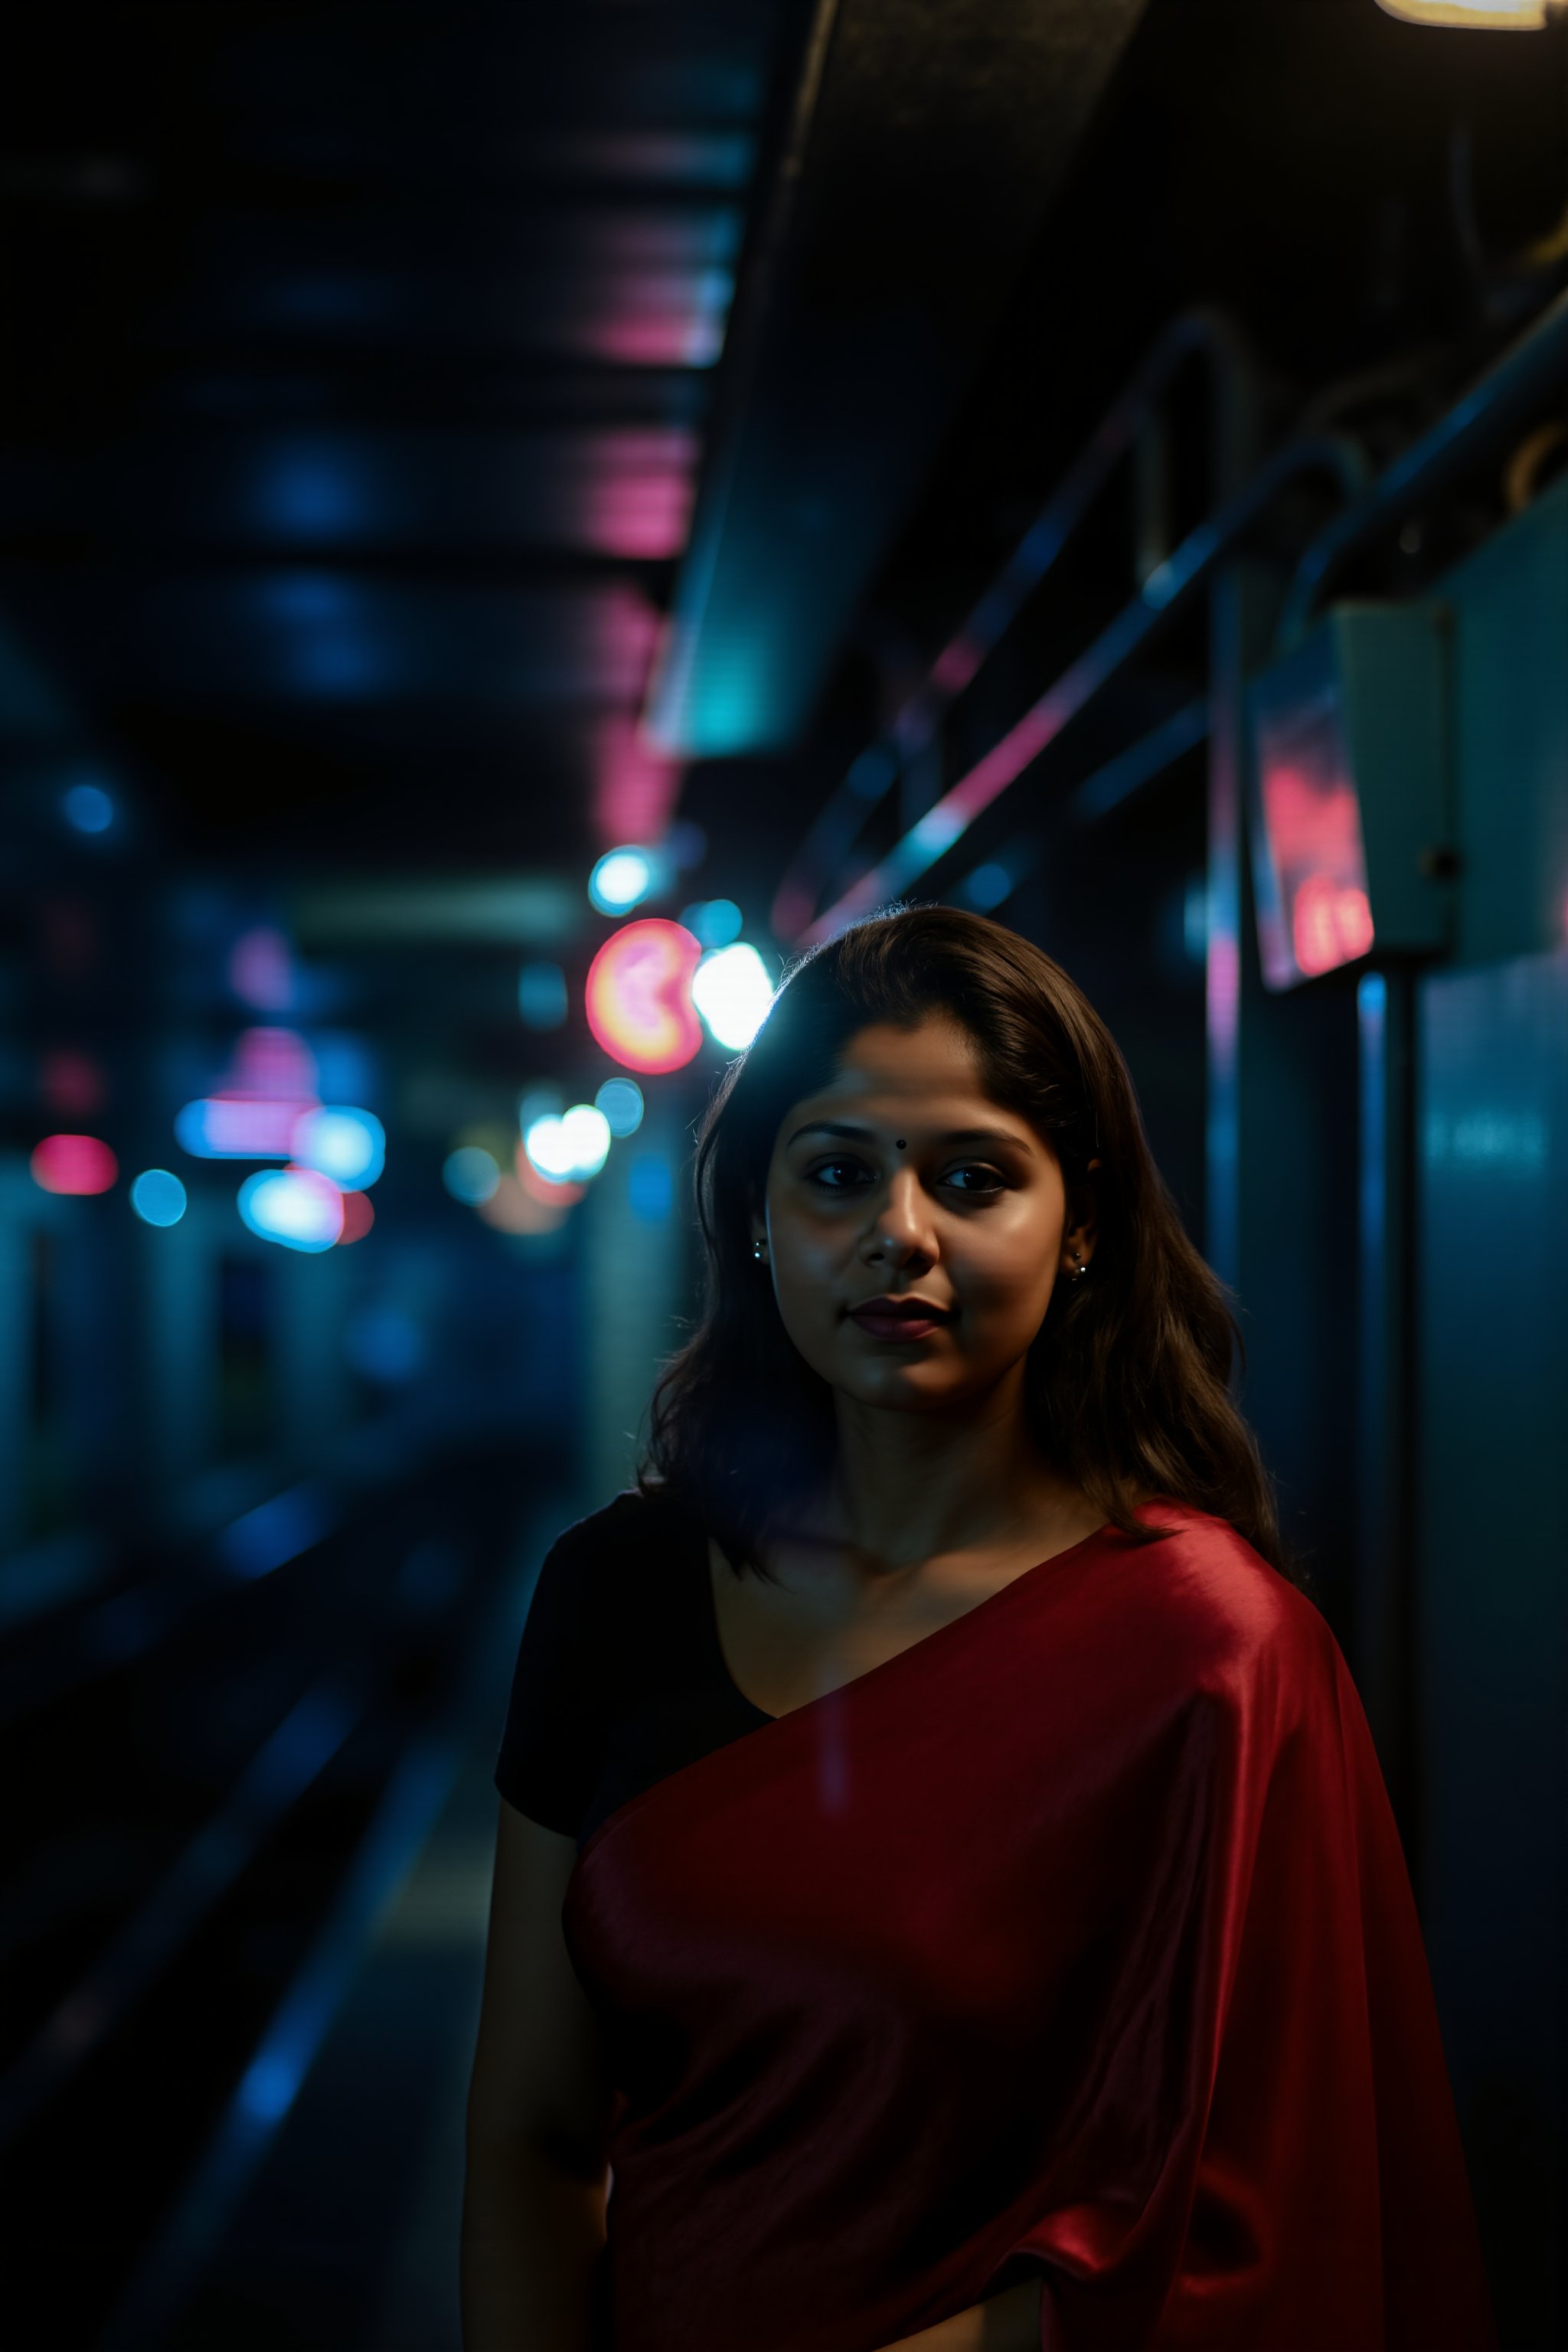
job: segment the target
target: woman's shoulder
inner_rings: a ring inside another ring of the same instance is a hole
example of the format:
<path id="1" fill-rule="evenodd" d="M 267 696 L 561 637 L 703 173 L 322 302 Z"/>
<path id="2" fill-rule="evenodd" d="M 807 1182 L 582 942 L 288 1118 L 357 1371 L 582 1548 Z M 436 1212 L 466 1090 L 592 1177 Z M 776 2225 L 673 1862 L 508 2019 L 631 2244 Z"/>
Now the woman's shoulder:
<path id="1" fill-rule="evenodd" d="M 546 1558 L 545 1568 L 553 1574 L 615 1583 L 622 1575 L 636 1578 L 647 1568 L 651 1556 L 675 1544 L 689 1543 L 698 1531 L 697 1522 L 667 1494 L 656 1488 L 633 1488 L 618 1493 L 610 1501 L 567 1526 L 555 1539 Z"/>
<path id="2" fill-rule="evenodd" d="M 1174 1498 L 1160 1496 L 1140 1506 L 1137 1515 L 1143 1525 L 1160 1529 L 1159 1542 L 1141 1548 L 1152 1571 L 1149 1580 L 1154 1604 L 1173 1632 L 1178 1627 L 1238 1660 L 1296 1659 L 1323 1664 L 1331 1661 L 1338 1649 L 1329 1626 L 1311 1599 L 1265 1559 L 1226 1519 Z"/>

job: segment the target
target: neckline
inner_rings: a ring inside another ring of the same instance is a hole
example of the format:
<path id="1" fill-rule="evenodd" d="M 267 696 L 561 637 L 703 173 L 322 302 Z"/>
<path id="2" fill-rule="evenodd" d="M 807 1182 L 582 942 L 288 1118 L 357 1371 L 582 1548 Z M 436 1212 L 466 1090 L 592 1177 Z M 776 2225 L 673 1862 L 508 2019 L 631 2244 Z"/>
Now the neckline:
<path id="1" fill-rule="evenodd" d="M 777 1716 L 761 1708 L 741 1687 L 729 1664 L 720 1631 L 706 1528 L 700 1528 L 696 1549 L 701 1580 L 701 1617 L 710 1657 L 728 1694 L 760 1725 L 783 1724 L 881 1675 L 950 1635 L 1021 1588 L 1031 1585 L 1046 1570 L 1058 1568 L 1118 1532 L 1109 1520 L 1089 1535 L 1032 1564 L 958 1614 L 855 1675 Z"/>

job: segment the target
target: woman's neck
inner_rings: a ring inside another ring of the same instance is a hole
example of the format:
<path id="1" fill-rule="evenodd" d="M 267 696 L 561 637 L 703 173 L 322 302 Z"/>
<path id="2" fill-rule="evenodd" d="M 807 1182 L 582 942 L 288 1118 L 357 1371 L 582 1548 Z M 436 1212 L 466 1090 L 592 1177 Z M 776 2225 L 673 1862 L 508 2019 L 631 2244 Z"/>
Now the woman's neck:
<path id="1" fill-rule="evenodd" d="M 837 1452 L 832 1488 L 826 1500 L 823 1532 L 890 1571 L 952 1552 L 1005 1544 L 1057 1508 L 1081 1513 L 1084 1498 L 1039 1454 L 1025 1416 L 1021 1382 L 994 1392 L 963 1416 L 897 1412 L 837 1399 Z"/>

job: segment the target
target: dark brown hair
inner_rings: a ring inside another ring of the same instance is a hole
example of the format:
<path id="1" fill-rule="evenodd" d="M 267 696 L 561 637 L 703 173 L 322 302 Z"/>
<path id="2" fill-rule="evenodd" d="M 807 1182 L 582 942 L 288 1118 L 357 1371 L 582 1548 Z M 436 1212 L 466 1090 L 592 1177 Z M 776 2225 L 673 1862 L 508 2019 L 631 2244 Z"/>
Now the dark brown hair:
<path id="1" fill-rule="evenodd" d="M 1143 1534 L 1132 1513 L 1141 1495 L 1169 1496 L 1224 1517 L 1287 1576 L 1270 1484 L 1228 1387 L 1237 1334 L 1222 1289 L 1189 1239 L 1148 1149 L 1130 1074 L 1114 1041 L 1079 988 L 1045 952 L 997 923 L 952 908 L 923 907 L 886 913 L 855 926 L 803 959 L 789 973 L 756 1040 L 727 1073 L 701 1125 L 696 1160 L 697 1202 L 708 1257 L 706 1307 L 691 1339 L 666 1369 L 654 1396 L 651 1437 L 639 1482 L 698 1513 L 732 1559 L 757 1562 L 761 1540 L 831 1470 L 836 1430 L 830 1386 L 808 1368 L 784 1330 L 765 1271 L 753 1261 L 751 1218 L 762 1197 L 778 1126 L 790 1107 L 827 1081 L 855 1034 L 870 1024 L 914 1025 L 933 1013 L 954 1019 L 973 1038 L 989 1096 L 1027 1120 L 1055 1153 L 1070 1191 L 1095 1160 L 1098 1242 L 1089 1275 L 1057 1288 L 1026 1367 L 1027 1406 L 1041 1451 L 1121 1529 Z"/>

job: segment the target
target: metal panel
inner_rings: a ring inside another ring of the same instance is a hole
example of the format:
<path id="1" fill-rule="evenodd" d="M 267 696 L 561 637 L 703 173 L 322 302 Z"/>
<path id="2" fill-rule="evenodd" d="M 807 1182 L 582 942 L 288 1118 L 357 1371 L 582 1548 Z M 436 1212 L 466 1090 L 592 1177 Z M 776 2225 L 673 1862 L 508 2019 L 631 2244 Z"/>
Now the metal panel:
<path id="1" fill-rule="evenodd" d="M 1418 1678 L 1424 1792 L 1423 1894 L 1427 1939 L 1507 2345 L 1559 2343 L 1562 2305 L 1543 2197 L 1560 2197 L 1567 2111 L 1563 1995 L 1568 1945 L 1564 1727 L 1568 1722 L 1568 1255 L 1563 1229 L 1568 1190 L 1568 955 L 1561 952 L 1470 974 L 1435 975 L 1421 984 L 1418 1299 L 1423 1377 L 1418 1409 Z"/>

